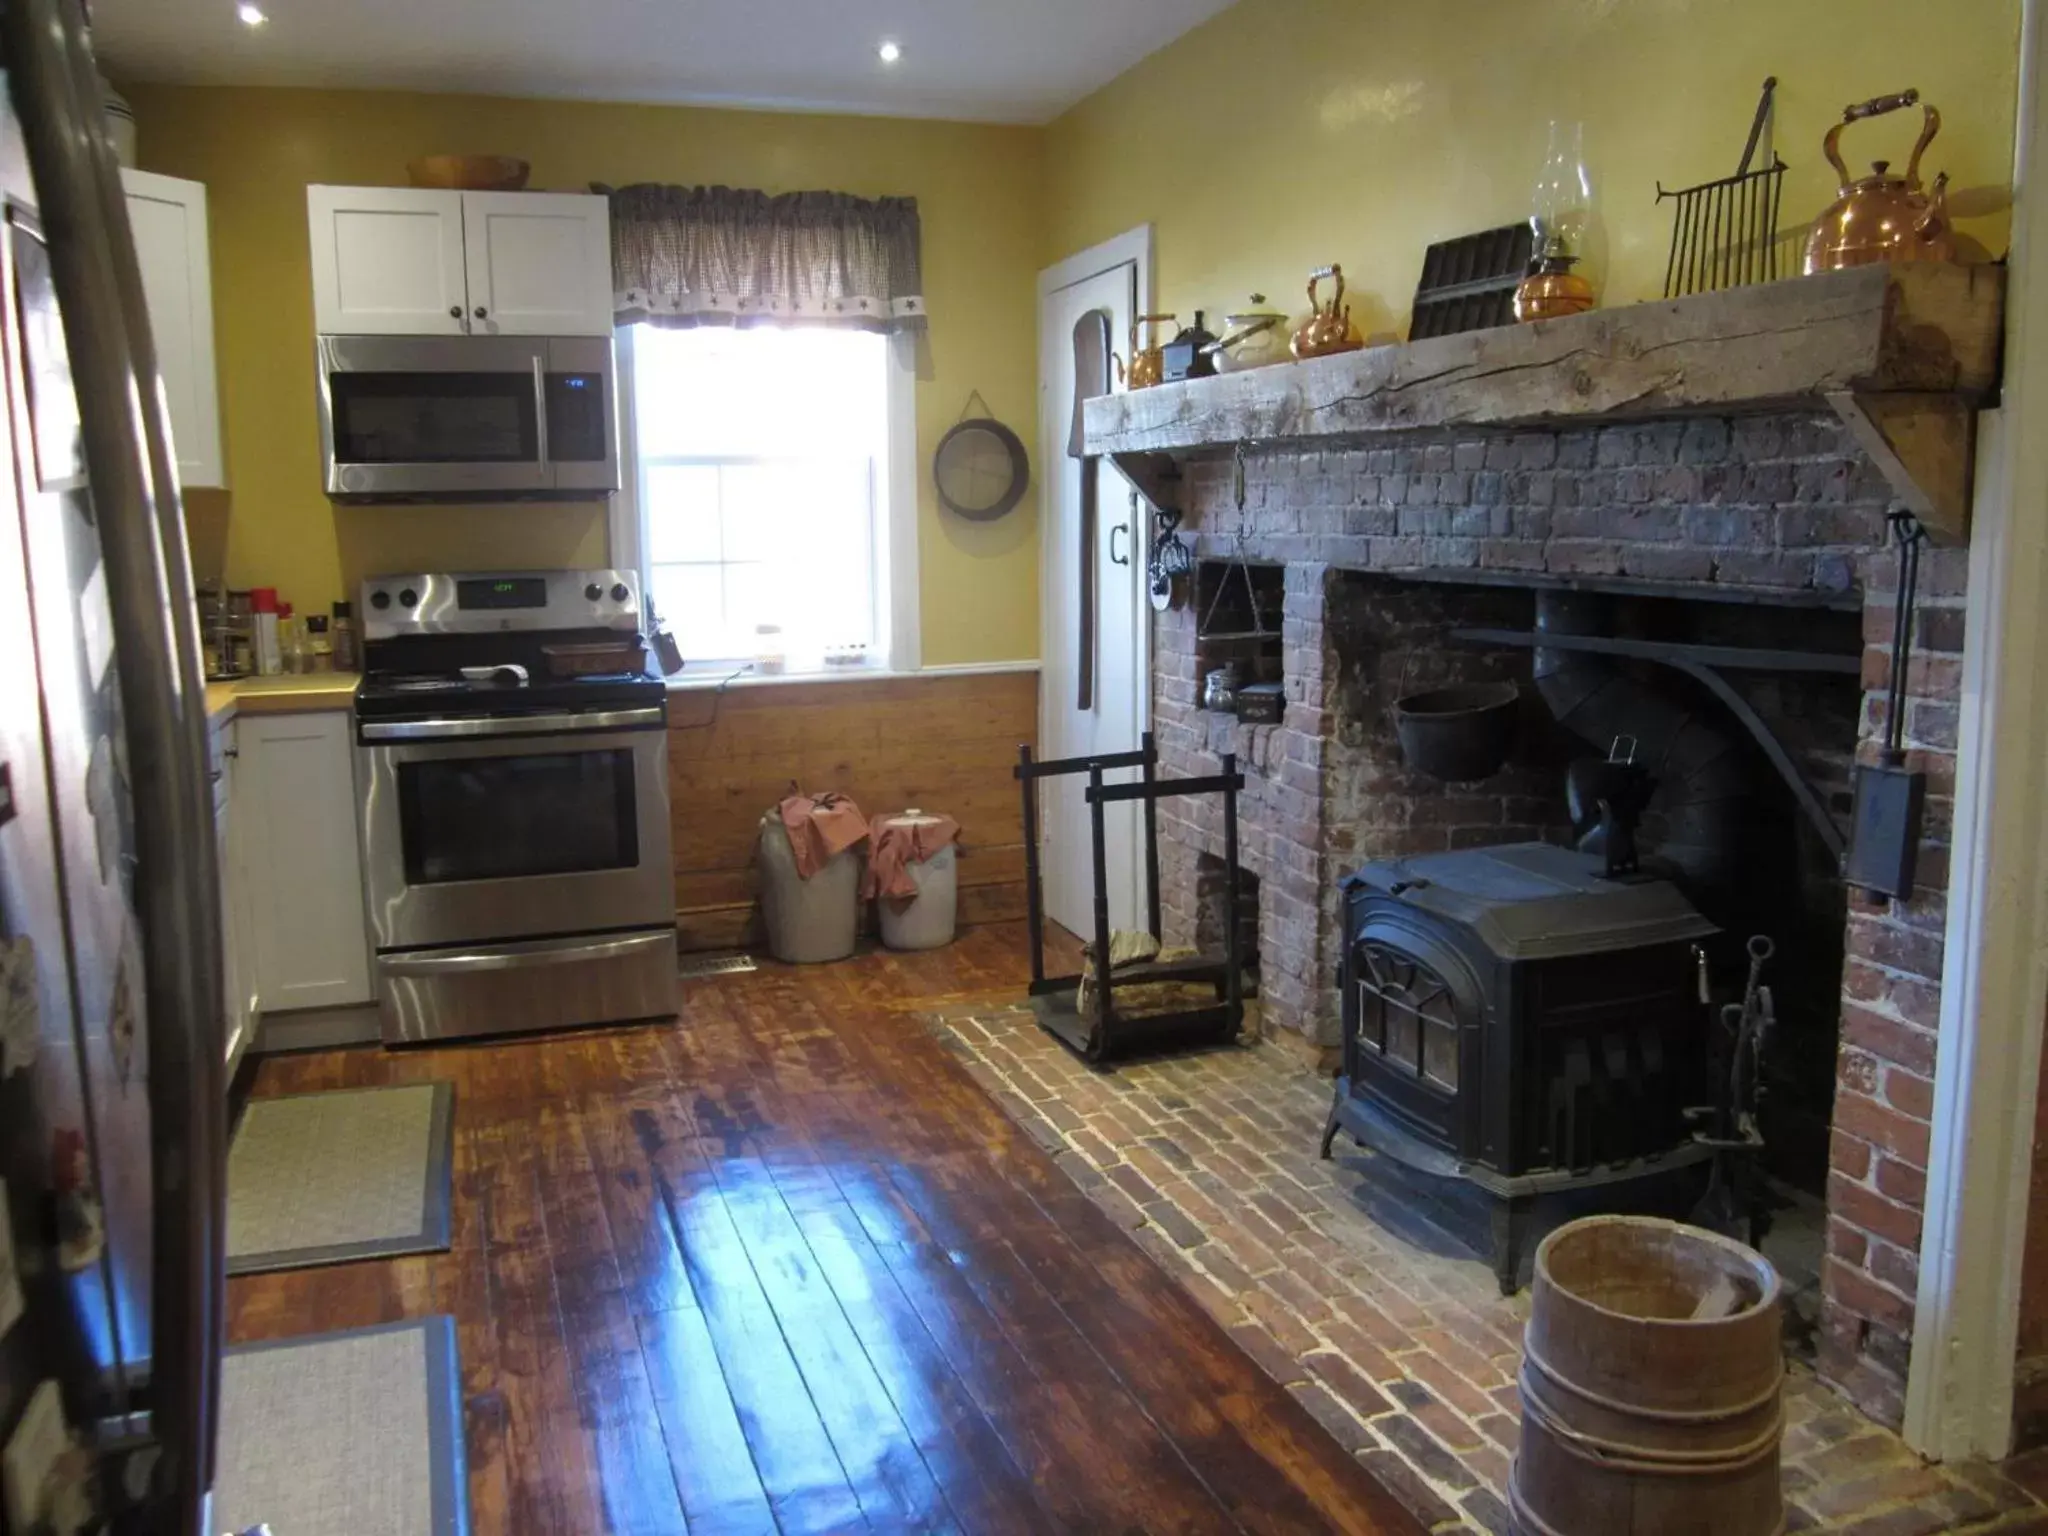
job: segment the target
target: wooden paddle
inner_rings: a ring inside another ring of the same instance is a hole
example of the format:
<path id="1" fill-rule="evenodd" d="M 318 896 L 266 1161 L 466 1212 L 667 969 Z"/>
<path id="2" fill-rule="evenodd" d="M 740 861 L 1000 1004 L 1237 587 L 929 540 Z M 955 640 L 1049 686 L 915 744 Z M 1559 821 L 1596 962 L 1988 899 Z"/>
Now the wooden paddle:
<path id="1" fill-rule="evenodd" d="M 1098 528 L 1098 459 L 1085 453 L 1084 428 L 1084 402 L 1110 392 L 1110 318 L 1106 309 L 1091 309 L 1078 317 L 1073 330 L 1075 380 L 1068 455 L 1080 461 L 1081 487 L 1078 582 L 1079 614 L 1077 673 L 1077 708 L 1085 711 L 1094 709 L 1098 585 L 1096 548 Z"/>

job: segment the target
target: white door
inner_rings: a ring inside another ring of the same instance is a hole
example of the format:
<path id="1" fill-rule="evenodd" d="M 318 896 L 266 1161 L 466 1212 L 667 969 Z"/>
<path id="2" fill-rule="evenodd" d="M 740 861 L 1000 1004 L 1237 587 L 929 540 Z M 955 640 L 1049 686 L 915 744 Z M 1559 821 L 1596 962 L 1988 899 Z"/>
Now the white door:
<path id="1" fill-rule="evenodd" d="M 224 486 L 214 345 L 205 185 L 200 183 L 124 168 L 122 178 L 181 483 L 192 488 Z"/>
<path id="2" fill-rule="evenodd" d="M 463 193 L 469 317 L 473 331 L 481 334 L 610 336 L 614 330 L 607 199 L 587 194 Z"/>
<path id="3" fill-rule="evenodd" d="M 1088 310 L 1106 311 L 1113 349 L 1124 352 L 1146 262 L 1128 237 L 1057 267 L 1041 277 L 1040 328 L 1041 652 L 1040 757 L 1050 760 L 1135 750 L 1149 722 L 1149 608 L 1142 595 L 1147 520 L 1137 499 L 1112 464 L 1097 461 L 1093 707 L 1079 708 L 1082 464 L 1068 454 L 1075 388 L 1073 331 Z M 1085 938 L 1093 934 L 1092 837 L 1084 774 L 1042 781 L 1040 846 L 1046 911 L 1051 920 Z M 1135 806 L 1125 802 L 1106 808 L 1106 843 L 1110 921 L 1116 929 L 1145 927 L 1140 820 Z M 1124 770 L 1106 776 L 1115 783 L 1132 777 Z"/>
<path id="4" fill-rule="evenodd" d="M 469 328 L 463 230 L 463 193 L 452 191 L 310 185 L 307 190 L 316 329 L 321 334 L 437 335 L 466 333 Z"/>
<path id="5" fill-rule="evenodd" d="M 242 716 L 236 725 L 235 812 L 249 857 L 242 862 L 258 992 L 264 1012 L 369 1003 L 372 995 L 360 847 L 357 831 L 351 716 L 344 711 Z"/>

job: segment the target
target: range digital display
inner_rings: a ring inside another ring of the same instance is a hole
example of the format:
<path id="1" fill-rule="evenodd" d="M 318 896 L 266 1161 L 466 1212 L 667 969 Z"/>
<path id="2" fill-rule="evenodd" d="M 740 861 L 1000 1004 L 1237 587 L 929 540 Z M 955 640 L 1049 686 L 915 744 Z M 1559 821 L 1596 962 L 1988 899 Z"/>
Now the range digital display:
<path id="1" fill-rule="evenodd" d="M 528 577 L 476 578 L 460 580 L 457 584 L 457 607 L 462 610 L 538 609 L 547 607 L 547 587 L 545 577 Z"/>

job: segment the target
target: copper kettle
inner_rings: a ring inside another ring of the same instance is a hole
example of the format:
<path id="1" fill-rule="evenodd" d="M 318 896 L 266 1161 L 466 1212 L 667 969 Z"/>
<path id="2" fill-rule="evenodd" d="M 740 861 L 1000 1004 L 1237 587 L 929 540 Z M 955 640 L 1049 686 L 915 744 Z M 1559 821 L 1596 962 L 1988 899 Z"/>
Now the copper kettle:
<path id="1" fill-rule="evenodd" d="M 1307 291 L 1310 315 L 1293 334 L 1289 345 L 1294 357 L 1300 360 L 1357 350 L 1363 347 L 1364 341 L 1350 316 L 1349 306 L 1342 303 L 1345 289 L 1341 266 L 1333 264 L 1310 273 Z M 1334 279 L 1334 293 L 1326 305 L 1318 305 L 1317 286 L 1324 279 Z"/>
<path id="2" fill-rule="evenodd" d="M 1874 161 L 1870 175 L 1852 179 L 1838 149 L 1840 134 L 1851 123 L 1921 103 L 1917 90 L 1911 89 L 1848 107 L 1824 139 L 1824 153 L 1840 179 L 1840 197 L 1816 221 L 1806 247 L 1804 269 L 1809 274 L 1874 262 L 1931 260 L 1955 262 L 1958 254 L 1945 200 L 1947 173 L 1938 174 L 1931 190 L 1924 189 L 1918 175 L 1922 154 L 1939 131 L 1941 116 L 1932 105 L 1923 105 L 1924 124 L 1903 176 L 1889 174 L 1889 161 Z"/>
<path id="3" fill-rule="evenodd" d="M 1127 371 L 1121 358 L 1112 353 L 1111 357 L 1119 378 L 1129 390 L 1138 390 L 1158 385 L 1164 378 L 1164 342 L 1150 328 L 1177 323 L 1177 315 L 1169 313 L 1156 313 L 1136 316 L 1131 323 L 1129 340 L 1130 360 Z M 1141 346 L 1146 339 L 1151 344 Z"/>

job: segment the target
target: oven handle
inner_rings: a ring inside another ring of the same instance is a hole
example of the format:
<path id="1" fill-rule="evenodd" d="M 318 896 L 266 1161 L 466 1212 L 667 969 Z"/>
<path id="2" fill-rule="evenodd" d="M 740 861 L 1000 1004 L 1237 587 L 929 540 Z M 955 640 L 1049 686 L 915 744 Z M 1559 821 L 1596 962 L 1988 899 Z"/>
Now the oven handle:
<path id="1" fill-rule="evenodd" d="M 359 733 L 364 742 L 406 741 L 414 742 L 481 737 L 546 734 L 572 734 L 666 725 L 666 711 L 658 706 L 617 710 L 516 716 L 360 722 Z"/>
<path id="2" fill-rule="evenodd" d="M 591 962 L 639 954 L 675 943 L 671 929 L 591 942 L 577 939 L 532 941 L 464 952 L 379 957 L 379 969 L 388 976 L 423 976 L 521 969 L 550 965 Z"/>

